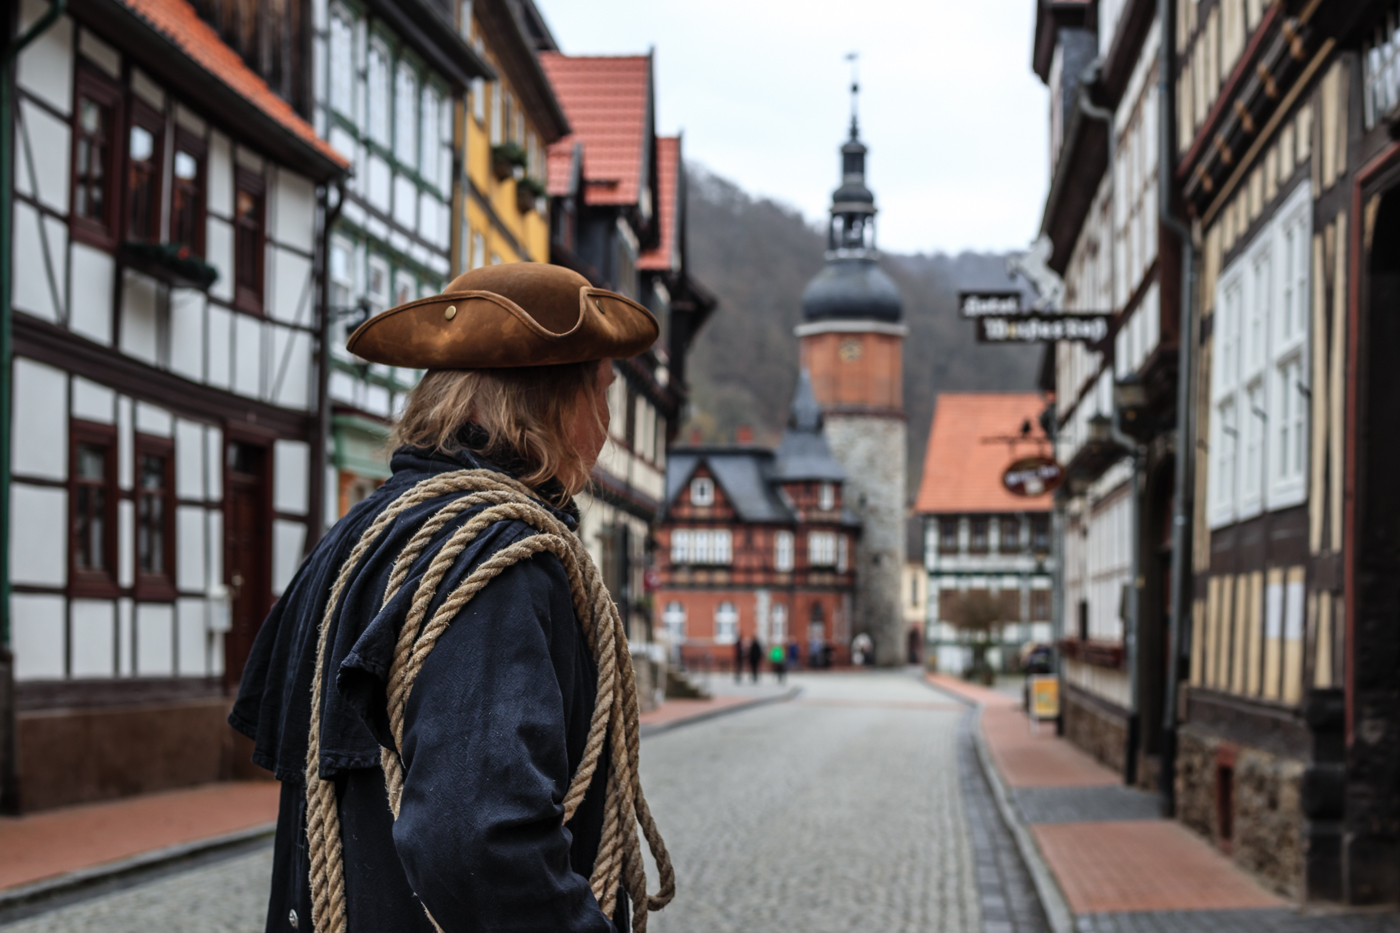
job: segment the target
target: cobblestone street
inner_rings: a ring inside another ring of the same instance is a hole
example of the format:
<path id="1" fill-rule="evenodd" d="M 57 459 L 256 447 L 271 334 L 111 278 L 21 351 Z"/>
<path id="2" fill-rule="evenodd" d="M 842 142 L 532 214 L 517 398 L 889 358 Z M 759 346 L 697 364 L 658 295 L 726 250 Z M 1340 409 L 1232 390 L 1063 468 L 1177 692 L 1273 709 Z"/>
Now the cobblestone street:
<path id="1" fill-rule="evenodd" d="M 649 925 L 657 933 L 710 933 L 766 931 L 971 931 L 1036 930 L 1038 908 L 1002 829 L 965 747 L 960 773 L 959 730 L 966 708 L 901 672 L 791 677 L 803 690 L 797 698 L 697 723 L 649 738 L 643 744 L 644 777 L 654 812 L 672 851 L 679 876 L 679 897 Z M 270 849 L 182 872 L 5 925 L 5 933 L 132 933 L 158 929 L 187 933 L 254 933 L 261 930 Z M 1012 872 L 1010 906 L 1000 900 L 1006 867 Z"/>

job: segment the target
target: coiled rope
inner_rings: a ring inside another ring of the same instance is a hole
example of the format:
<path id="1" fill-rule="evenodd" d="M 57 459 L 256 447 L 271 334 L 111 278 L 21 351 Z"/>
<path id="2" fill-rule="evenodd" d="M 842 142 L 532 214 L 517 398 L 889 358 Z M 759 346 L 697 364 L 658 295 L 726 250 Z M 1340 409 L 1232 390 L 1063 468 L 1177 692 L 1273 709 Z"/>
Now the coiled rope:
<path id="1" fill-rule="evenodd" d="M 607 742 L 610 755 L 601 842 L 589 884 L 604 914 L 612 916 L 620 887 L 631 901 L 633 933 L 645 933 L 648 912 L 663 908 L 675 895 L 675 877 L 669 856 L 642 793 L 638 768 L 640 739 L 636 688 L 626 633 L 616 607 L 589 554 L 577 536 L 549 512 L 527 487 L 501 474 L 483 470 L 461 470 L 437 475 L 412 487 L 382 511 L 362 535 L 335 580 L 319 630 L 305 775 L 314 933 L 345 933 L 347 924 L 343 852 L 334 782 L 322 780 L 319 771 L 321 722 L 328 637 L 334 611 L 365 554 L 403 511 L 436 498 L 456 495 L 426 521 L 396 558 L 383 600 L 386 605 L 404 585 L 412 567 L 436 534 L 458 515 L 479 505 L 486 507 L 445 540 L 418 584 L 397 642 L 386 691 L 390 725 L 396 748 L 382 750 L 381 758 L 391 810 L 398 817 L 405 777 L 401 756 L 405 711 L 409 695 L 430 651 L 465 605 L 504 569 L 544 551 L 556 555 L 566 571 L 574 607 L 598 670 L 596 700 L 583 757 L 565 794 L 563 819 L 567 824 L 583 800 Z M 462 581 L 425 623 L 427 612 L 442 580 L 465 548 L 493 522 L 521 520 L 537 531 L 492 555 Z M 660 882 L 658 893 L 648 895 L 638 824 L 656 863 Z"/>

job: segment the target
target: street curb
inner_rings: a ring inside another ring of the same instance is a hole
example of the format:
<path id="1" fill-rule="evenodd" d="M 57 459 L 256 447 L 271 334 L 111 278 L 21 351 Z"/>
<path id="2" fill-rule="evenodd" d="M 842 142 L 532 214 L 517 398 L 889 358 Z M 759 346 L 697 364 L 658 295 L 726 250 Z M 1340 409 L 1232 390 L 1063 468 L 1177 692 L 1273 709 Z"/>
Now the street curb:
<path id="1" fill-rule="evenodd" d="M 771 704 L 792 700 L 801 693 L 802 687 L 793 686 L 781 694 L 768 697 L 757 698 L 745 703 L 732 705 L 699 713 L 694 715 L 669 722 L 651 725 L 641 724 L 638 735 L 643 739 L 682 727 Z"/>
<path id="2" fill-rule="evenodd" d="M 160 848 L 123 859 L 77 870 L 17 887 L 0 890 L 0 923 L 18 919 L 7 915 L 24 907 L 70 895 L 133 875 L 152 871 L 178 863 L 273 838 L 276 822 L 268 823 L 221 835 Z"/>
<path id="3" fill-rule="evenodd" d="M 943 695 L 952 697 L 970 708 L 973 718 L 971 731 L 980 767 L 990 787 L 1002 819 L 1013 838 L 1034 886 L 1052 933 L 1075 933 L 1074 917 L 1060 888 L 1037 845 L 1011 801 L 1003 780 L 993 761 L 981 727 L 981 721 L 984 708 L 980 703 L 939 687 L 920 675 L 917 680 L 930 689 Z"/>

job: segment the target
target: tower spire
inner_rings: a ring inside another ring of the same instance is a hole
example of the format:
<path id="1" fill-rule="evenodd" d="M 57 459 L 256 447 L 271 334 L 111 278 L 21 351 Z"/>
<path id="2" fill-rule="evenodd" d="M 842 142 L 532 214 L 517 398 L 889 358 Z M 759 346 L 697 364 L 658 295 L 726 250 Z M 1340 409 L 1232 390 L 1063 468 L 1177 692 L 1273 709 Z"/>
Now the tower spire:
<path id="1" fill-rule="evenodd" d="M 845 60 L 850 63 L 851 71 L 851 82 L 850 87 L 851 105 L 850 139 L 854 140 L 858 138 L 858 97 L 859 93 L 858 66 L 859 52 L 852 51 L 845 56 Z"/>

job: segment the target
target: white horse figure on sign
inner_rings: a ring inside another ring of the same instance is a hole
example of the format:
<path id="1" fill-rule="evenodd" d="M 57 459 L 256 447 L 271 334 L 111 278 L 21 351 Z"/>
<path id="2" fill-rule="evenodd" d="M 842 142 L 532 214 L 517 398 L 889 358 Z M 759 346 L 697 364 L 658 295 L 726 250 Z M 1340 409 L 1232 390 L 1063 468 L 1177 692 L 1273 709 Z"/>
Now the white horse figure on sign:
<path id="1" fill-rule="evenodd" d="M 1065 293 L 1065 285 L 1063 279 L 1049 267 L 1048 262 L 1053 250 L 1053 245 L 1048 235 L 1042 234 L 1031 245 L 1027 252 L 1008 256 L 1006 265 L 1008 277 L 1019 274 L 1029 281 L 1039 297 L 1033 307 L 1035 311 L 1056 312 L 1061 311 Z"/>

